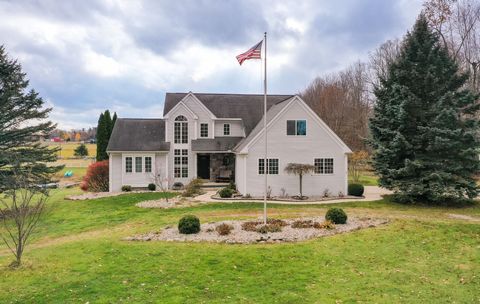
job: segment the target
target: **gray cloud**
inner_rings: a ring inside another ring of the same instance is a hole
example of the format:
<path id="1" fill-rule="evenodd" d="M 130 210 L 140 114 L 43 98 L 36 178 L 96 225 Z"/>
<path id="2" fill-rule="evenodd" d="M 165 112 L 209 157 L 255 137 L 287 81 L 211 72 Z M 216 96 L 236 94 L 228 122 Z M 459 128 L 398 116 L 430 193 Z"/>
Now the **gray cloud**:
<path id="1" fill-rule="evenodd" d="M 269 34 L 269 87 L 271 93 L 298 93 L 316 76 L 341 69 L 356 61 L 366 59 L 368 53 L 385 40 L 401 36 L 411 27 L 421 7 L 421 1 L 350 0 L 328 1 L 228 1 L 214 0 L 188 1 L 59 1 L 47 0 L 43 1 L 0 1 L 0 43 L 5 45 L 11 56 L 20 60 L 31 81 L 31 85 L 55 107 L 52 116 L 64 128 L 95 125 L 98 111 L 108 108 L 118 111 L 121 116 L 160 116 L 165 91 L 227 92 L 261 93 L 260 63 L 249 62 L 240 68 L 234 57 L 260 40 L 266 30 Z"/>

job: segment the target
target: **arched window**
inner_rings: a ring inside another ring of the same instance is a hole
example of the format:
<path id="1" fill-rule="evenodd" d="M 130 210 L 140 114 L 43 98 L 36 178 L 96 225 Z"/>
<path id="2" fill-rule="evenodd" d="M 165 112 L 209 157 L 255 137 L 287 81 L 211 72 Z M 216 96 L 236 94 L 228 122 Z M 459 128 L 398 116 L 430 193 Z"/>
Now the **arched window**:
<path id="1" fill-rule="evenodd" d="M 185 116 L 181 115 L 175 118 L 174 127 L 174 143 L 180 143 L 184 144 L 188 143 L 188 124 L 187 119 Z"/>

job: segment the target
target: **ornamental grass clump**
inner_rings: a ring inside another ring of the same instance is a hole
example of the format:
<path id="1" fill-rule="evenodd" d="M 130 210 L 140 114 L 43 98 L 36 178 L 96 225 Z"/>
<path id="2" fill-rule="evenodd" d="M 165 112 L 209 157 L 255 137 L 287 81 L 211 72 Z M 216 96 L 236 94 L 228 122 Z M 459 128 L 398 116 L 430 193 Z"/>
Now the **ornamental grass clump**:
<path id="1" fill-rule="evenodd" d="M 200 222 L 199 218 L 193 215 L 185 215 L 185 216 L 181 218 L 178 224 L 178 229 L 181 234 L 195 234 L 199 232 L 200 230 Z"/>
<path id="2" fill-rule="evenodd" d="M 219 235 L 223 236 L 228 235 L 229 235 L 234 228 L 233 226 L 225 223 L 221 223 L 223 224 L 218 225 L 215 229 Z"/>

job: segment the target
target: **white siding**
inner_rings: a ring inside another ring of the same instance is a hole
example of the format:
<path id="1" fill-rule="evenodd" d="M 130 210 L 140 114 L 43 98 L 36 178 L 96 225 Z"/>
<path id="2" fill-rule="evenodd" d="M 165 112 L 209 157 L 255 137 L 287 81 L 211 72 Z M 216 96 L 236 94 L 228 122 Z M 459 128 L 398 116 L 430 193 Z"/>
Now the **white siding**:
<path id="1" fill-rule="evenodd" d="M 154 182 L 155 166 L 156 162 L 154 153 L 134 152 L 136 153 L 122 153 L 122 185 L 129 185 L 133 187 L 147 187 L 149 183 Z M 152 172 L 145 172 L 145 157 L 152 157 Z M 135 160 L 136 157 L 142 157 L 142 172 L 135 172 L 136 167 Z M 132 172 L 127 172 L 125 167 L 126 157 L 132 157 Z"/>
<path id="2" fill-rule="evenodd" d="M 198 120 L 194 122 L 196 125 L 196 134 L 192 134 L 192 139 L 200 138 L 200 123 L 206 123 L 210 126 L 208 128 L 209 134 L 209 138 L 213 138 L 213 125 L 212 114 L 208 112 L 204 105 L 200 104 L 198 100 L 191 96 L 187 96 L 183 101 L 190 110 L 198 116 Z"/>
<path id="3" fill-rule="evenodd" d="M 110 168 L 109 172 L 110 178 L 109 177 L 110 187 L 110 192 L 116 192 L 121 191 L 122 181 L 122 158 L 121 154 L 117 153 L 111 153 L 109 157 L 109 164 Z"/>
<path id="4" fill-rule="evenodd" d="M 230 124 L 230 135 L 228 136 L 237 137 L 243 137 L 245 136 L 244 131 L 243 124 L 241 120 L 216 120 L 215 123 L 215 137 L 221 137 L 225 136 L 224 133 L 224 124 Z"/>
<path id="5" fill-rule="evenodd" d="M 240 193 L 247 194 L 248 192 L 247 188 L 246 187 L 246 174 L 245 176 L 246 168 L 246 155 L 238 154 L 234 156 L 236 161 L 235 164 L 235 181 L 237 188 L 237 189 Z"/>
<path id="6" fill-rule="evenodd" d="M 279 175 L 268 175 L 268 183 L 272 189 L 272 195 L 279 195 L 283 187 L 289 195 L 295 195 L 299 193 L 299 180 L 298 176 L 285 174 L 284 169 L 288 163 L 304 163 L 313 164 L 315 158 L 334 158 L 334 174 L 326 175 L 320 175 L 310 174 L 303 177 L 303 189 L 304 195 L 321 195 L 326 188 L 332 195 L 336 195 L 340 192 L 346 194 L 346 184 L 347 178 L 346 155 L 338 144 L 330 135 L 328 130 L 321 126 L 309 112 L 296 99 L 268 129 L 268 158 L 279 158 Z M 247 184 L 247 193 L 256 196 L 264 195 L 264 175 L 258 175 L 258 159 L 264 157 L 264 137 L 262 133 L 258 140 L 251 145 L 248 151 L 246 176 Z M 286 121 L 291 119 L 307 119 L 307 136 L 286 136 Z"/>

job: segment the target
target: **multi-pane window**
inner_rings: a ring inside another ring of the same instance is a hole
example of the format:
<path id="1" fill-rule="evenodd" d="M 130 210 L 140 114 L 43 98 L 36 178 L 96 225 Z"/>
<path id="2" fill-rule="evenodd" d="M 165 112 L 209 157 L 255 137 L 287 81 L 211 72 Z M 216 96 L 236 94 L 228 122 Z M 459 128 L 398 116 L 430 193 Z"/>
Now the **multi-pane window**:
<path id="1" fill-rule="evenodd" d="M 182 115 L 179 116 L 175 118 L 174 127 L 174 143 L 180 143 L 185 144 L 183 143 L 188 143 L 188 123 L 186 117 Z"/>
<path id="2" fill-rule="evenodd" d="M 145 172 L 148 172 L 146 173 L 152 172 L 152 158 L 150 157 L 145 157 Z"/>
<path id="3" fill-rule="evenodd" d="M 223 131 L 224 135 L 230 135 L 230 124 L 224 124 L 223 126 L 224 132 Z"/>
<path id="4" fill-rule="evenodd" d="M 287 135 L 301 136 L 305 136 L 306 134 L 306 120 L 287 120 Z"/>
<path id="5" fill-rule="evenodd" d="M 315 158 L 314 161 L 315 170 L 315 174 L 333 174 L 334 170 L 333 169 L 334 165 L 334 161 L 333 158 Z"/>
<path id="6" fill-rule="evenodd" d="M 208 137 L 208 123 L 201 123 L 200 126 L 200 137 Z"/>
<path id="7" fill-rule="evenodd" d="M 267 159 L 268 163 L 268 174 L 279 174 L 279 160 L 277 159 Z M 265 170 L 265 159 L 259 159 L 258 162 L 258 174 L 264 174 Z"/>
<path id="8" fill-rule="evenodd" d="M 174 149 L 174 177 L 177 178 L 188 178 L 188 150 L 186 149 Z"/>
<path id="9" fill-rule="evenodd" d="M 142 157 L 135 157 L 135 172 L 137 173 L 141 173 L 142 171 Z"/>
<path id="10" fill-rule="evenodd" d="M 132 171 L 132 157 L 126 157 L 125 160 L 125 169 L 126 173 L 131 173 Z"/>

